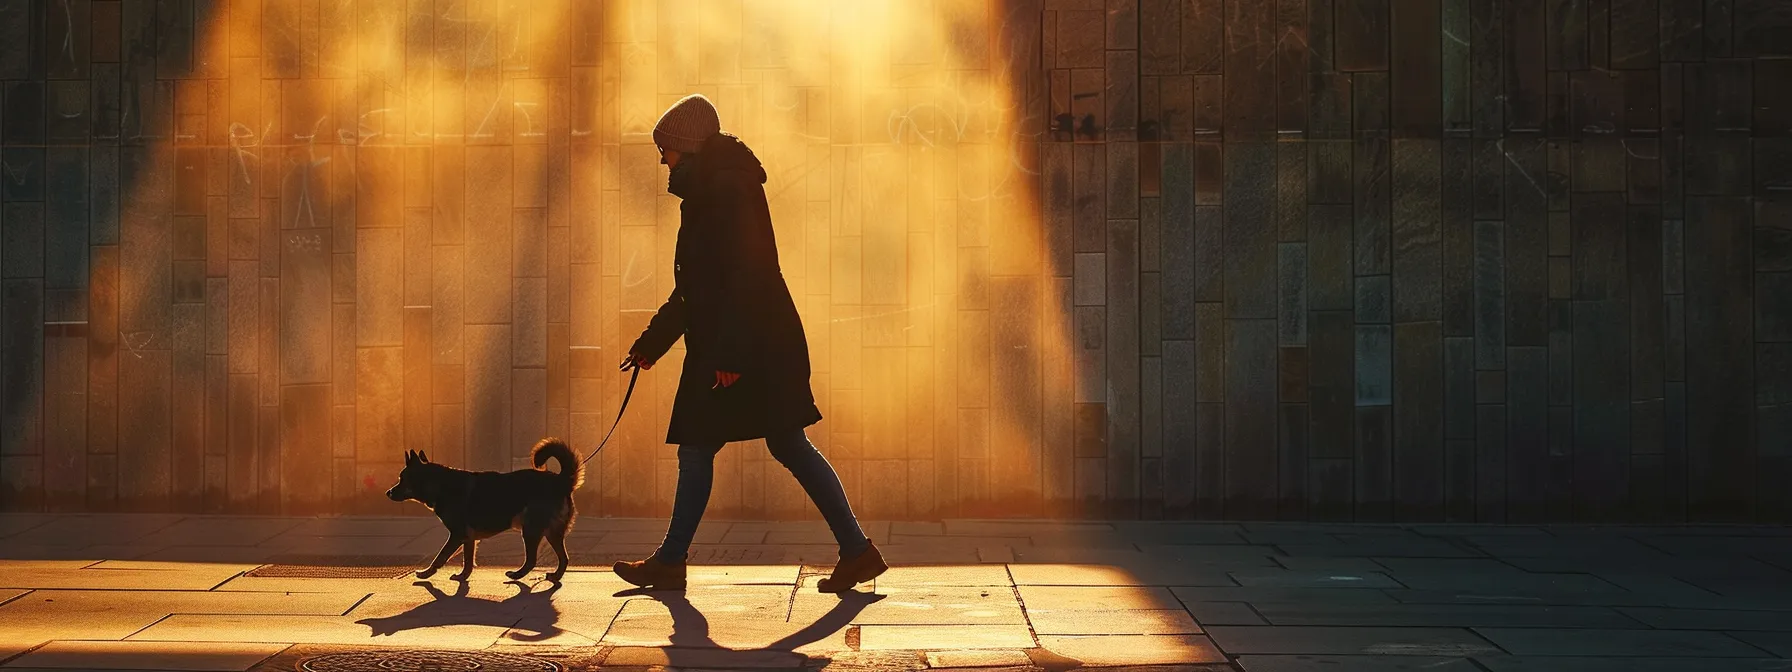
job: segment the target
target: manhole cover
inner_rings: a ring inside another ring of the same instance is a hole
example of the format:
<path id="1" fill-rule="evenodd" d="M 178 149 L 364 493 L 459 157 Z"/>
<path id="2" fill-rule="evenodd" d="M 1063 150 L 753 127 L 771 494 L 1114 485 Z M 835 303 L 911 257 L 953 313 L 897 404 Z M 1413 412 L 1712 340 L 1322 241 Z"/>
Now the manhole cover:
<path id="1" fill-rule="evenodd" d="M 328 654 L 305 660 L 298 667 L 305 672 L 438 672 L 461 671 L 509 672 L 560 672 L 562 668 L 553 662 L 509 654 L 480 651 L 447 651 L 397 650 L 393 651 L 363 651 Z"/>
<path id="2" fill-rule="evenodd" d="M 387 579 L 400 577 L 423 566 L 421 558 L 410 556 L 328 555 L 295 555 L 275 556 L 272 563 L 248 572 L 245 576 L 275 578 L 370 578 Z"/>

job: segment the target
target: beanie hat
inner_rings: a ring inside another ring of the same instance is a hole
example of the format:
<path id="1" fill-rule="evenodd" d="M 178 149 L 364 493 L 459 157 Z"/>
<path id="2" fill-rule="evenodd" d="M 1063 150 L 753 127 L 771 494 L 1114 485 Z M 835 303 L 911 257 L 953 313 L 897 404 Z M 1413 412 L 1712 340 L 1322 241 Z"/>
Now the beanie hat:
<path id="1" fill-rule="evenodd" d="M 659 119 L 652 133 L 653 140 L 660 147 L 685 153 L 697 153 L 706 139 L 720 131 L 719 116 L 711 101 L 701 94 L 692 94 L 677 101 Z"/>

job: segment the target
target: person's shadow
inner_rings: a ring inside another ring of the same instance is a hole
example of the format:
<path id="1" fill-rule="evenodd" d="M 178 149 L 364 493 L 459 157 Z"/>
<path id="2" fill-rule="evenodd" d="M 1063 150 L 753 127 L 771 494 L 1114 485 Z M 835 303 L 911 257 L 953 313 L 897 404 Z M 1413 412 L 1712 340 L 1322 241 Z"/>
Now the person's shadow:
<path id="1" fill-rule="evenodd" d="M 429 592 L 433 599 L 394 616 L 365 618 L 355 622 L 369 627 L 373 637 L 389 636 L 405 630 L 453 625 L 480 625 L 510 629 L 534 630 L 533 634 L 513 633 L 512 638 L 522 641 L 543 641 L 564 632 L 557 626 L 558 612 L 551 598 L 561 585 L 555 582 L 546 590 L 536 591 L 532 586 L 516 581 L 506 582 L 519 588 L 518 593 L 501 601 L 468 596 L 469 583 L 460 581 L 454 595 L 446 594 L 429 581 L 417 581 L 412 585 L 419 585 Z"/>
<path id="2" fill-rule="evenodd" d="M 769 652 L 788 654 L 796 664 L 807 663 L 809 657 L 793 652 L 798 648 L 818 641 L 847 627 L 868 606 L 884 599 L 884 595 L 869 592 L 851 591 L 839 594 L 839 602 L 814 622 L 759 649 L 728 649 L 710 638 L 708 619 L 689 602 L 681 591 L 651 591 L 644 589 L 630 589 L 615 593 L 616 597 L 645 596 L 659 602 L 667 608 L 673 621 L 673 629 L 668 639 L 670 646 L 663 647 L 669 668 L 725 668 L 761 666 L 756 659 Z M 743 665 L 729 665 L 730 658 L 738 659 Z"/>

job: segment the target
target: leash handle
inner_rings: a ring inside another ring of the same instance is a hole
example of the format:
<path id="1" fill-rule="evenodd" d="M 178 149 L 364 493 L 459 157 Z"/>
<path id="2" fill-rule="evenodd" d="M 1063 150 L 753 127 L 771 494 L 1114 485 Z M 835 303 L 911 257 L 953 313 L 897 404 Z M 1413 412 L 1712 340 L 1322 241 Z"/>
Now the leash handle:
<path id="1" fill-rule="evenodd" d="M 631 378 L 623 399 L 619 407 L 617 417 L 609 431 L 597 447 L 580 461 L 581 467 L 602 450 L 616 430 L 625 412 L 637 383 L 641 368 L 637 365 L 632 368 Z"/>

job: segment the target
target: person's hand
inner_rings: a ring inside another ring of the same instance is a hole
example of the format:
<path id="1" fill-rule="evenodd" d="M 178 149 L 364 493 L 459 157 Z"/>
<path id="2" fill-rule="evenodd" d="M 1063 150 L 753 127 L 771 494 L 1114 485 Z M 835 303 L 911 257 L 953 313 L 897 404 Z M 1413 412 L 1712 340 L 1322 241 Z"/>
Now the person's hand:
<path id="1" fill-rule="evenodd" d="M 630 352 L 619 366 L 619 370 L 627 370 L 631 368 L 638 368 L 644 370 L 650 370 L 654 362 L 634 352 Z"/>
<path id="2" fill-rule="evenodd" d="M 728 388 L 740 378 L 740 374 L 718 370 L 716 372 L 716 382 L 712 389 L 721 388 Z"/>

